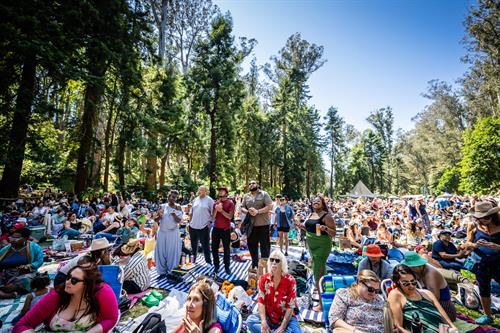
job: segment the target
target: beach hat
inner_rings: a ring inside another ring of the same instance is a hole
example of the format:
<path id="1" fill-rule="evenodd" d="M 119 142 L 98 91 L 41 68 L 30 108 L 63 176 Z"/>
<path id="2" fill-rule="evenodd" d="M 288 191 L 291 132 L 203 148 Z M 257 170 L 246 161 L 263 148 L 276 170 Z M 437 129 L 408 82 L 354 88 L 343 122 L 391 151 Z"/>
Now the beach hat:
<path id="1" fill-rule="evenodd" d="M 407 266 L 412 267 L 416 267 L 420 266 L 425 265 L 428 261 L 420 256 L 420 255 L 413 251 L 409 251 L 405 254 L 404 258 L 406 258 L 400 263 Z"/>
<path id="2" fill-rule="evenodd" d="M 371 244 L 366 247 L 366 250 L 364 254 L 368 257 L 384 257 L 384 255 L 381 251 L 380 247 L 378 245 L 374 244 Z"/>
<path id="3" fill-rule="evenodd" d="M 122 222 L 123 218 L 123 216 L 121 215 L 116 215 L 114 219 L 114 221 L 118 222 Z"/>
<path id="4" fill-rule="evenodd" d="M 101 238 L 92 240 L 90 248 L 90 251 L 95 251 L 104 249 L 108 248 L 112 246 L 106 238 Z"/>
<path id="5" fill-rule="evenodd" d="M 132 253 L 141 245 L 139 240 L 137 239 L 128 239 L 130 240 L 126 243 L 128 244 L 123 245 L 121 249 L 122 252 L 127 255 Z"/>
<path id="6" fill-rule="evenodd" d="M 491 215 L 500 211 L 500 207 L 493 207 L 492 203 L 487 201 L 483 201 L 481 202 L 477 202 L 472 210 L 471 209 L 472 213 L 471 215 L 476 218 L 482 218 Z"/>

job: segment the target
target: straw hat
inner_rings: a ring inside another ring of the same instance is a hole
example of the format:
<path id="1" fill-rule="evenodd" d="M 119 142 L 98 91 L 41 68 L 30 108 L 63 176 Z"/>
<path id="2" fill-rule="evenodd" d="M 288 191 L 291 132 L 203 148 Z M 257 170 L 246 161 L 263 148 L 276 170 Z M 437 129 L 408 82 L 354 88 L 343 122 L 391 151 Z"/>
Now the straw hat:
<path id="1" fill-rule="evenodd" d="M 128 243 L 122 246 L 121 251 L 124 252 L 122 253 L 127 255 L 131 254 L 141 245 L 139 240 L 137 239 L 129 239 Z"/>
<path id="2" fill-rule="evenodd" d="M 487 201 L 483 201 L 481 202 L 477 202 L 472 210 L 472 214 L 471 215 L 476 218 L 482 218 L 491 215 L 500 211 L 500 207 L 493 207 L 492 203 Z"/>
<path id="3" fill-rule="evenodd" d="M 92 240 L 90 248 L 90 251 L 95 251 L 104 249 L 108 248 L 112 246 L 106 238 L 101 238 Z"/>

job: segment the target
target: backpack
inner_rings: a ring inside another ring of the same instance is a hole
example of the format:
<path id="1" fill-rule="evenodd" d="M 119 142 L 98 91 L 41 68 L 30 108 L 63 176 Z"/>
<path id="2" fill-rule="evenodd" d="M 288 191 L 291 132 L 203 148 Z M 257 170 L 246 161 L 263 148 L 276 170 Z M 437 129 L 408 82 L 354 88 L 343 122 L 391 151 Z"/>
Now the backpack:
<path id="1" fill-rule="evenodd" d="M 160 314 L 156 313 L 149 313 L 141 323 L 133 332 L 134 333 L 166 333 L 166 326 Z"/>

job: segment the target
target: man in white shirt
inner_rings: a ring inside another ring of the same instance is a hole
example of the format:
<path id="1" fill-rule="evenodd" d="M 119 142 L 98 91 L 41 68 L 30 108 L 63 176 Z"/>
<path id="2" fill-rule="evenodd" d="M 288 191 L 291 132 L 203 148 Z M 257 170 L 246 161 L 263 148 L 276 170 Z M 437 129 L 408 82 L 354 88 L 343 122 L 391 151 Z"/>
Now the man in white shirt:
<path id="1" fill-rule="evenodd" d="M 207 188 L 204 186 L 200 186 L 198 190 L 198 197 L 195 198 L 193 202 L 192 207 L 189 213 L 190 220 L 189 227 L 189 231 L 194 260 L 196 260 L 198 249 L 198 241 L 201 242 L 206 262 L 211 265 L 212 263 L 210 254 L 209 225 L 212 219 L 212 213 L 214 202 L 212 198 L 207 195 Z"/>

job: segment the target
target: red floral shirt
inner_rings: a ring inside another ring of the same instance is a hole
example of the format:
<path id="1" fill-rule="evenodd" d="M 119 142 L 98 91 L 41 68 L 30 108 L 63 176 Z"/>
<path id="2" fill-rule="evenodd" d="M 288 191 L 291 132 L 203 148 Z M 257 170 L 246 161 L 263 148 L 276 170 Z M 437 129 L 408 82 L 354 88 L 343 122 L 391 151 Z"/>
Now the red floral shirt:
<path id="1" fill-rule="evenodd" d="M 272 275 L 271 273 L 267 273 L 262 275 L 259 281 L 259 285 L 258 302 L 265 305 L 266 313 L 267 317 L 269 318 L 270 324 L 280 324 L 283 320 L 287 309 L 294 309 L 296 306 L 296 282 L 294 277 L 287 273 L 283 275 L 277 288 L 275 288 Z"/>

